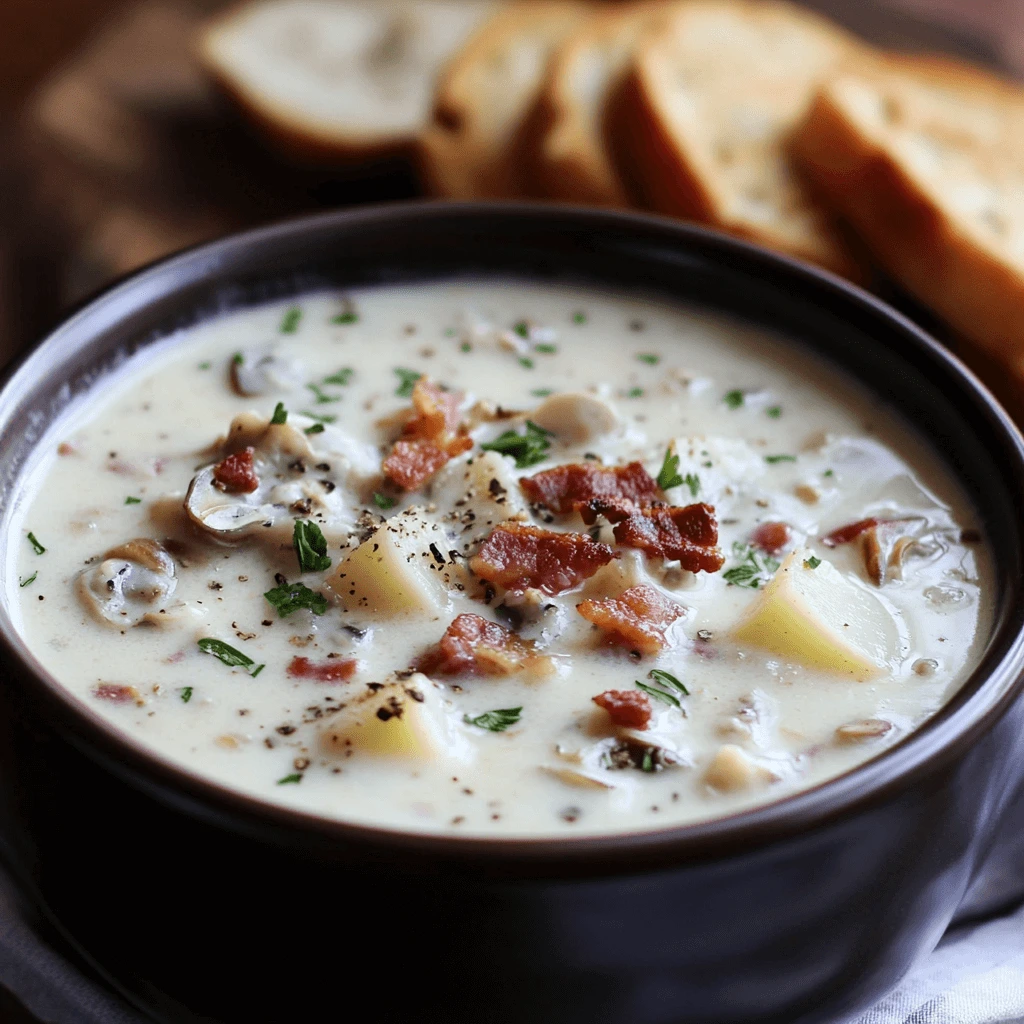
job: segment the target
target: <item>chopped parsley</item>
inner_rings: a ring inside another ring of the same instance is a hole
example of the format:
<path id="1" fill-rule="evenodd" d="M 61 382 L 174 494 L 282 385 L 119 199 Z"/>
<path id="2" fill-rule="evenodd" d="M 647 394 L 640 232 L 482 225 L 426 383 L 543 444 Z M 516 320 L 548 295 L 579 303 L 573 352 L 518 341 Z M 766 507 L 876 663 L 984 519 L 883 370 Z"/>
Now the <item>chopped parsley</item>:
<path id="1" fill-rule="evenodd" d="M 522 710 L 522 706 L 513 708 L 497 709 L 485 712 L 475 717 L 471 717 L 467 714 L 463 716 L 463 721 L 467 724 L 494 732 L 502 732 L 519 721 Z"/>
<path id="2" fill-rule="evenodd" d="M 529 326 L 526 321 L 519 321 L 512 327 L 515 334 L 524 339 L 528 339 L 530 332 Z"/>
<path id="3" fill-rule="evenodd" d="M 650 353 L 640 353 L 636 355 L 636 359 L 641 362 L 651 365 L 657 365 L 660 361 L 660 357 L 658 354 Z"/>
<path id="4" fill-rule="evenodd" d="M 353 368 L 349 367 L 340 368 L 336 373 L 323 378 L 322 384 L 332 384 L 342 386 L 348 385 L 354 372 Z"/>
<path id="5" fill-rule="evenodd" d="M 834 476 L 834 469 L 827 469 L 822 475 L 827 478 Z"/>
<path id="6" fill-rule="evenodd" d="M 821 559 L 813 555 L 803 561 L 803 563 L 805 568 L 812 570 L 817 568 L 821 563 Z"/>
<path id="7" fill-rule="evenodd" d="M 515 457 L 516 467 L 522 469 L 544 461 L 550 442 L 546 439 L 554 434 L 527 419 L 525 434 L 519 434 L 513 429 L 508 430 L 491 442 L 480 445 L 483 450 L 494 451 Z"/>
<path id="8" fill-rule="evenodd" d="M 46 549 L 37 539 L 33 533 L 29 532 L 27 535 L 27 539 L 33 549 L 35 554 L 40 555 L 45 553 Z"/>
<path id="9" fill-rule="evenodd" d="M 323 424 L 318 422 L 309 427 L 304 429 L 304 434 L 308 435 L 312 435 L 324 432 L 325 428 Z"/>
<path id="10" fill-rule="evenodd" d="M 281 618 L 286 617 L 295 611 L 304 608 L 311 610 L 315 615 L 323 615 L 327 609 L 327 600 L 321 592 L 313 591 L 302 583 L 284 583 L 264 593 L 265 598 L 275 609 Z"/>
<path id="11" fill-rule="evenodd" d="M 665 686 L 669 686 L 674 688 L 686 696 L 690 695 L 688 688 L 675 676 L 663 670 L 657 669 L 652 669 L 648 674 L 649 678 Z"/>
<path id="12" fill-rule="evenodd" d="M 533 360 L 528 357 L 520 357 L 518 361 L 520 365 L 524 368 L 529 369 L 533 369 L 535 365 Z"/>
<path id="13" fill-rule="evenodd" d="M 280 327 L 280 332 L 288 334 L 295 333 L 302 318 L 302 310 L 298 307 L 291 307 L 284 314 Z"/>
<path id="14" fill-rule="evenodd" d="M 337 418 L 335 415 L 327 414 L 317 414 L 309 411 L 303 410 L 301 414 L 322 424 L 330 424 L 335 422 Z"/>
<path id="15" fill-rule="evenodd" d="M 752 547 L 736 542 L 732 547 L 734 556 L 741 559 L 740 563 L 722 574 L 728 584 L 757 590 L 762 582 L 766 582 L 779 566 L 778 560 L 766 554 L 755 551 Z"/>
<path id="16" fill-rule="evenodd" d="M 638 398 L 644 396 L 644 389 L 639 387 L 633 387 L 626 392 L 626 397 L 633 398 Z"/>
<path id="17" fill-rule="evenodd" d="M 772 465 L 784 462 L 796 462 L 798 458 L 794 455 L 782 454 L 764 456 L 767 463 Z"/>
<path id="18" fill-rule="evenodd" d="M 287 410 L 282 402 L 278 402 L 275 407 L 274 412 L 269 422 L 274 425 L 282 425 L 287 422 L 288 414 Z"/>
<path id="19" fill-rule="evenodd" d="M 358 322 L 359 318 L 358 314 L 351 310 L 346 310 L 330 319 L 332 323 L 346 325 Z"/>
<path id="20" fill-rule="evenodd" d="M 398 377 L 400 382 L 398 387 L 395 392 L 396 397 L 409 398 L 412 396 L 414 386 L 417 381 L 421 379 L 422 374 L 416 371 L 402 368 L 394 368 L 393 372 Z"/>
<path id="21" fill-rule="evenodd" d="M 766 409 L 766 414 L 768 417 L 776 419 L 780 417 L 782 413 L 781 407 L 776 405 L 777 406 L 772 406 Z"/>
<path id="22" fill-rule="evenodd" d="M 180 689 L 179 692 L 182 702 L 187 703 L 191 700 L 193 693 L 193 686 L 185 686 Z"/>
<path id="23" fill-rule="evenodd" d="M 690 473 L 687 473 L 683 480 L 685 484 L 689 489 L 692 497 L 696 497 L 700 489 L 700 479 L 698 475 Z"/>
<path id="24" fill-rule="evenodd" d="M 572 323 L 579 325 L 584 325 L 587 321 L 587 317 L 585 313 L 581 311 L 576 311 L 572 317 Z"/>
<path id="25" fill-rule="evenodd" d="M 37 579 L 38 573 L 37 571 L 30 576 L 26 579 L 22 580 L 19 577 L 19 587 L 22 588 L 26 587 L 32 583 Z"/>
<path id="26" fill-rule="evenodd" d="M 530 394 L 535 397 L 542 398 L 547 397 L 554 393 L 552 388 L 538 388 L 531 390 Z"/>
<path id="27" fill-rule="evenodd" d="M 373 499 L 376 506 L 383 510 L 391 509 L 396 504 L 396 500 L 393 498 L 380 492 L 374 492 Z"/>
<path id="28" fill-rule="evenodd" d="M 460 345 L 460 350 L 464 353 L 469 353 L 472 349 L 472 344 L 468 341 L 463 341 Z"/>
<path id="29" fill-rule="evenodd" d="M 337 402 L 341 400 L 340 396 L 333 396 L 325 393 L 318 383 L 309 383 L 305 385 L 315 396 L 316 404 L 327 404 Z"/>
<path id="30" fill-rule="evenodd" d="M 240 365 L 244 363 L 244 355 L 240 352 L 236 352 L 232 358 L 232 362 L 237 365 Z"/>
<path id="31" fill-rule="evenodd" d="M 327 555 L 327 542 L 319 526 L 311 521 L 301 520 L 295 520 L 293 532 L 293 543 L 298 559 L 301 572 L 312 572 L 323 571 L 331 567 L 331 560 Z"/>
<path id="32" fill-rule="evenodd" d="M 683 484 L 684 480 L 678 471 L 680 458 L 678 454 L 674 454 L 671 449 L 667 449 L 662 466 L 656 479 L 657 484 L 663 491 Z"/>
<path id="33" fill-rule="evenodd" d="M 261 672 L 265 665 L 256 666 L 253 660 L 233 647 L 215 638 L 203 638 L 196 641 L 200 650 L 215 657 L 228 667 L 239 667 L 252 670 L 249 674 L 254 678 Z"/>
<path id="34" fill-rule="evenodd" d="M 558 352 L 558 348 L 556 344 L 550 343 L 539 343 L 534 346 L 534 350 L 539 353 L 546 354 L 554 354 Z"/>
<path id="35" fill-rule="evenodd" d="M 727 408 L 734 410 L 743 406 L 745 401 L 744 392 L 738 389 L 734 389 L 726 393 L 723 397 L 723 401 Z"/>
<path id="36" fill-rule="evenodd" d="M 204 361 L 198 364 L 198 370 L 209 370 L 212 364 L 208 361 Z"/>
<path id="37" fill-rule="evenodd" d="M 278 780 L 277 779 L 277 785 L 293 784 L 301 783 L 303 777 L 302 773 L 291 773 Z"/>
<path id="38" fill-rule="evenodd" d="M 138 497 L 134 496 L 126 496 L 124 503 L 126 505 L 133 505 L 142 503 L 142 499 Z"/>

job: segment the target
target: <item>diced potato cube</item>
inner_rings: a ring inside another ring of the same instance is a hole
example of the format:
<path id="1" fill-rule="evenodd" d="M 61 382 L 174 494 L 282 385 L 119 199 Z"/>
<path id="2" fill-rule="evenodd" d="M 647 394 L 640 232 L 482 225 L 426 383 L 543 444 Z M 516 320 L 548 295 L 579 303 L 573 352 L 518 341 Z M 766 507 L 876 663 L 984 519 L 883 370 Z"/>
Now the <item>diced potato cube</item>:
<path id="1" fill-rule="evenodd" d="M 764 785 L 778 780 L 780 776 L 755 760 L 737 745 L 727 744 L 721 746 L 705 771 L 704 781 L 713 788 L 722 792 L 732 792 L 746 790 L 755 785 Z"/>
<path id="2" fill-rule="evenodd" d="M 732 631 L 734 640 L 768 650 L 781 657 L 808 667 L 864 680 L 883 675 L 899 652 L 899 632 L 896 622 L 884 604 L 839 571 L 828 561 L 817 558 L 805 550 L 797 550 L 787 557 L 772 580 L 757 597 L 753 605 Z"/>

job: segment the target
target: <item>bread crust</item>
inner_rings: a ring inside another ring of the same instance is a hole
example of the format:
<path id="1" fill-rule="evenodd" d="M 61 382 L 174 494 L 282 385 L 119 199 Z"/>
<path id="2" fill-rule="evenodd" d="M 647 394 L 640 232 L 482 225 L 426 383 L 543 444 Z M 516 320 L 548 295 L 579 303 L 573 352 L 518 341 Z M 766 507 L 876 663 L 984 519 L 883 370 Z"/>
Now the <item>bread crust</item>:
<path id="1" fill-rule="evenodd" d="M 785 151 L 785 133 L 780 130 L 764 147 L 766 172 L 757 187 L 768 200 L 769 216 L 745 215 L 723 169 L 729 166 L 709 140 L 708 120 L 688 123 L 676 114 L 667 84 L 675 80 L 680 58 L 673 48 L 673 35 L 685 40 L 692 19 L 713 14 L 741 24 L 771 23 L 775 32 L 798 31 L 820 42 L 823 67 L 829 70 L 860 58 L 861 45 L 829 22 L 784 3 L 752 3 L 747 0 L 691 0 L 665 23 L 652 30 L 638 50 L 630 72 L 614 104 L 613 117 L 619 164 L 642 194 L 645 203 L 657 211 L 713 225 L 728 232 L 819 265 L 856 280 L 864 280 L 869 272 L 858 254 L 848 245 L 829 212 L 818 203 L 793 170 Z M 796 118 L 802 97 L 809 101 L 816 83 L 809 75 L 806 86 L 801 78 L 789 90 L 795 94 Z M 752 76 L 748 89 L 755 91 L 765 86 Z M 741 141 L 738 162 L 746 160 Z M 783 122 L 790 115 L 787 108 L 779 117 Z M 734 76 L 742 82 L 742 68 Z"/>
<path id="2" fill-rule="evenodd" d="M 860 234 L 879 263 L 908 290 L 1012 372 L 1018 380 L 1024 379 L 1024 264 L 1012 261 L 991 236 L 950 210 L 948 198 L 927 185 L 910 166 L 891 135 L 874 130 L 853 112 L 845 95 L 852 80 L 876 90 L 881 102 L 886 101 L 885 75 L 907 74 L 982 98 L 997 108 L 1011 106 L 1024 124 L 1024 92 L 980 71 L 945 61 L 894 58 L 879 67 L 884 77 L 846 76 L 821 89 L 792 141 L 792 153 L 818 189 Z M 997 148 L 979 156 L 994 175 L 1013 164 L 1024 184 L 1024 156 Z"/>
<path id="3" fill-rule="evenodd" d="M 539 119 L 536 102 L 546 64 L 555 47 L 590 16 L 588 6 L 576 0 L 520 0 L 497 13 L 472 36 L 439 78 L 431 122 L 419 141 L 418 162 L 421 179 L 428 194 L 455 199 L 511 198 L 538 194 L 530 154 Z"/>

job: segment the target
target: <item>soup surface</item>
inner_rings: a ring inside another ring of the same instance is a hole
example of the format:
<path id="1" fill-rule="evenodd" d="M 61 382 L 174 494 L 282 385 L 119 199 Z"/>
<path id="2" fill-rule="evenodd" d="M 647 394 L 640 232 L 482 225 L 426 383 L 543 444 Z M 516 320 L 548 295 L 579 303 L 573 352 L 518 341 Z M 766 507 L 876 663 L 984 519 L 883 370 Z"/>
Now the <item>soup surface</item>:
<path id="1" fill-rule="evenodd" d="M 350 821 L 437 833 L 546 836 L 639 831 L 710 818 L 779 798 L 851 769 L 919 725 L 955 692 L 975 663 L 989 631 L 992 574 L 974 511 L 924 444 L 850 380 L 782 339 L 704 312 L 616 294 L 531 284 L 472 281 L 309 296 L 222 315 L 159 343 L 103 379 L 54 428 L 40 448 L 15 516 L 20 538 L 8 573 L 27 641 L 43 665 L 81 701 L 147 747 L 204 776 L 268 801 Z"/>

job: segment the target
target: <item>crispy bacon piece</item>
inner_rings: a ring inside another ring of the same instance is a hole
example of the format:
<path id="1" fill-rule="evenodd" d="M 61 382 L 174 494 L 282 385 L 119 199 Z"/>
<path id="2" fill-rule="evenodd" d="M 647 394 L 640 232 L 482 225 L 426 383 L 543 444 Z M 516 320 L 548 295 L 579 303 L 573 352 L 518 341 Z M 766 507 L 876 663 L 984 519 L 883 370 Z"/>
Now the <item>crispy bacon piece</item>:
<path id="1" fill-rule="evenodd" d="M 596 499 L 578 508 L 585 522 L 592 525 L 600 514 L 614 524 L 615 540 L 624 546 L 640 549 L 650 556 L 661 556 L 670 560 L 678 560 L 683 568 L 692 572 L 716 572 L 724 565 L 724 557 L 717 547 L 718 531 L 713 507 L 700 503 L 682 507 L 656 504 L 640 507 L 621 499 Z"/>
<path id="2" fill-rule="evenodd" d="M 789 525 L 781 522 L 765 522 L 758 525 L 754 530 L 751 537 L 751 541 L 753 545 L 771 555 L 777 554 L 789 544 L 791 536 Z"/>
<path id="3" fill-rule="evenodd" d="M 133 686 L 121 684 L 105 683 L 100 683 L 93 688 L 93 695 L 99 699 L 114 703 L 140 703 L 140 695 L 137 689 Z"/>
<path id="4" fill-rule="evenodd" d="M 592 698 L 593 702 L 607 711 L 615 725 L 628 728 L 647 729 L 652 716 L 652 707 L 649 696 L 639 690 L 608 690 Z"/>
<path id="5" fill-rule="evenodd" d="M 667 646 L 666 629 L 685 612 L 683 608 L 665 597 L 651 585 L 643 584 L 629 588 L 617 598 L 584 601 L 576 606 L 580 614 L 606 632 L 608 641 L 648 654 L 655 654 Z"/>
<path id="6" fill-rule="evenodd" d="M 254 464 L 254 448 L 250 445 L 241 451 L 228 456 L 215 466 L 213 474 L 214 482 L 220 489 L 230 493 L 250 493 L 256 490 L 260 483 Z"/>
<path id="7" fill-rule="evenodd" d="M 551 660 L 546 656 L 538 655 L 533 644 L 519 637 L 499 624 L 472 613 L 463 613 L 454 619 L 436 646 L 432 648 L 418 661 L 417 669 L 428 674 L 456 675 L 460 674 L 509 675 L 522 671 L 551 671 Z"/>
<path id="8" fill-rule="evenodd" d="M 404 490 L 415 490 L 433 476 L 449 459 L 470 449 L 473 443 L 470 437 L 458 433 L 460 418 L 459 408 L 462 397 L 461 392 L 446 392 L 427 378 L 421 378 L 414 384 L 412 399 L 415 415 L 405 425 L 402 438 L 397 441 L 383 463 L 383 472 Z"/>
<path id="9" fill-rule="evenodd" d="M 880 521 L 874 517 L 870 517 L 843 526 L 822 537 L 822 543 L 829 548 L 842 544 L 849 543 L 866 531 L 880 525 Z"/>
<path id="10" fill-rule="evenodd" d="M 289 664 L 286 671 L 289 676 L 302 678 L 313 679 L 320 682 L 342 682 L 347 681 L 353 676 L 358 666 L 358 661 L 354 659 L 330 659 L 323 663 L 318 664 L 305 657 L 295 656 Z"/>
<path id="11" fill-rule="evenodd" d="M 621 499 L 639 504 L 647 504 L 659 496 L 657 484 L 638 461 L 622 467 L 606 467 L 589 463 L 561 465 L 520 480 L 520 486 L 530 500 L 541 503 L 559 514 L 569 513 L 579 506 L 597 499 Z"/>
<path id="12" fill-rule="evenodd" d="M 553 596 L 572 589 L 591 576 L 616 556 L 612 549 L 582 534 L 556 532 L 514 522 L 498 524 L 485 541 L 477 554 L 469 563 L 472 570 L 479 577 L 513 591 L 522 591 L 533 588 Z"/>

